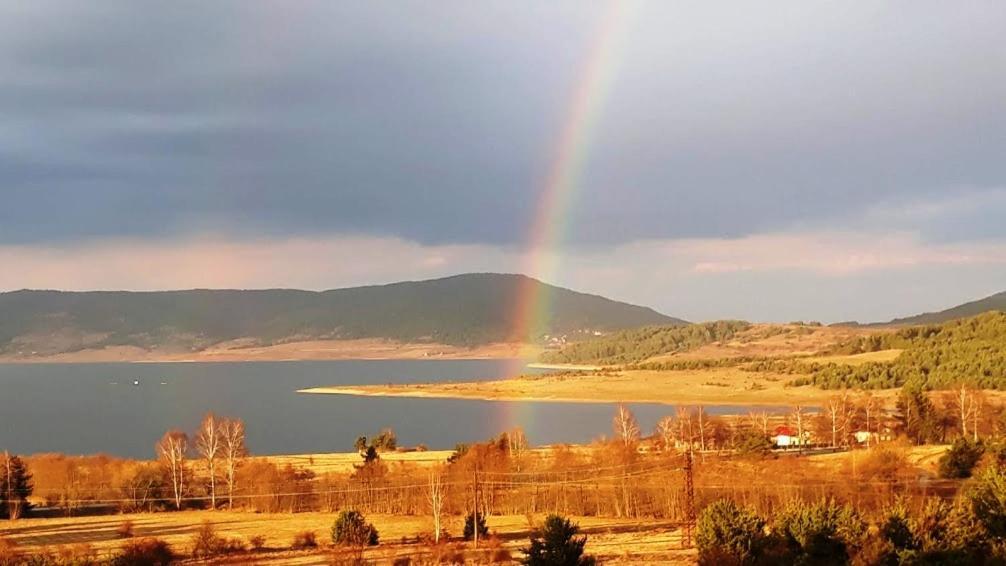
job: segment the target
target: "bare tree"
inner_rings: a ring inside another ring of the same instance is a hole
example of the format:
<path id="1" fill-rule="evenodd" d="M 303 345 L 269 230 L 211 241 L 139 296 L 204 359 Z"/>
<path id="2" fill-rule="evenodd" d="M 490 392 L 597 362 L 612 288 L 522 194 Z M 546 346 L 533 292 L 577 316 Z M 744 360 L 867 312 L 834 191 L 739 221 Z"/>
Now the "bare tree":
<path id="1" fill-rule="evenodd" d="M 849 429 L 851 425 L 854 413 L 851 409 L 851 405 L 848 392 L 844 392 L 840 395 L 834 395 L 829 398 L 824 407 L 824 415 L 827 421 L 831 436 L 831 447 L 835 447 L 847 444 Z"/>
<path id="2" fill-rule="evenodd" d="M 980 389 L 975 389 L 972 393 L 973 407 L 972 411 L 973 425 L 973 438 L 976 443 L 979 438 L 979 423 L 982 416 L 987 408 L 987 398 L 984 392 Z"/>
<path id="3" fill-rule="evenodd" d="M 233 508 L 233 496 L 236 486 L 236 475 L 237 469 L 247 454 L 245 439 L 245 427 L 243 421 L 239 419 L 223 419 L 220 424 L 219 429 L 225 477 L 228 494 L 228 507 Z"/>
<path id="4" fill-rule="evenodd" d="M 662 449 L 665 451 L 669 451 L 674 446 L 675 438 L 675 430 L 676 424 L 673 417 L 668 415 L 661 418 L 657 423 L 655 433 L 661 443 Z"/>
<path id="5" fill-rule="evenodd" d="M 867 436 L 866 444 L 869 448 L 872 443 L 873 429 L 876 425 L 877 412 L 879 411 L 878 400 L 868 391 L 863 391 L 860 400 L 860 407 L 863 413 L 865 421 L 864 423 Z"/>
<path id="6" fill-rule="evenodd" d="M 965 438 L 968 434 L 968 422 L 976 411 L 974 394 L 972 390 L 966 382 L 961 382 L 961 384 L 953 390 L 953 401 L 959 420 L 961 427 L 961 435 Z M 975 438 L 977 441 L 977 431 L 975 431 Z"/>
<path id="7" fill-rule="evenodd" d="M 613 421 L 613 427 L 615 436 L 626 448 L 635 447 L 640 439 L 640 429 L 635 416 L 625 405 L 619 404 Z"/>
<path id="8" fill-rule="evenodd" d="M 705 411 L 703 406 L 698 406 L 695 412 L 699 435 L 700 450 L 705 451 L 706 449 L 706 443 L 707 433 L 706 428 L 707 420 Z"/>
<path id="9" fill-rule="evenodd" d="M 443 472 L 440 469 L 430 470 L 428 481 L 427 490 L 427 498 L 430 505 L 434 526 L 434 534 L 435 542 L 439 543 L 442 528 L 441 524 L 446 498 L 446 491 Z"/>
<path id="10" fill-rule="evenodd" d="M 519 427 L 516 427 L 507 433 L 508 450 L 510 455 L 516 463 L 519 472 L 522 460 L 528 449 L 528 442 L 523 429 Z"/>
<path id="11" fill-rule="evenodd" d="M 218 419 L 211 413 L 207 413 L 200 425 L 195 438 L 195 447 L 198 453 L 205 462 L 209 477 L 210 499 L 211 509 L 216 509 L 216 482 L 217 474 L 216 465 L 222 450 L 222 445 Z"/>
<path id="12" fill-rule="evenodd" d="M 171 481 L 176 508 L 180 510 L 186 487 L 186 474 L 188 447 L 188 437 L 184 432 L 173 430 L 166 433 L 161 439 L 156 446 L 159 459 L 168 470 Z"/>
<path id="13" fill-rule="evenodd" d="M 770 416 L 768 412 L 764 411 L 757 412 L 751 411 L 748 417 L 754 427 L 759 428 L 764 436 L 768 437 L 769 433 L 768 428 L 769 428 Z"/>
<path id="14" fill-rule="evenodd" d="M 679 440 L 686 444 L 689 450 L 691 450 L 695 438 L 694 434 L 692 413 L 690 409 L 686 407 L 678 407 L 676 411 L 679 431 Z"/>
<path id="15" fill-rule="evenodd" d="M 796 425 L 799 446 L 803 449 L 805 437 L 804 432 L 804 427 L 806 416 L 805 409 L 800 405 L 795 405 L 793 412 L 793 419 Z"/>

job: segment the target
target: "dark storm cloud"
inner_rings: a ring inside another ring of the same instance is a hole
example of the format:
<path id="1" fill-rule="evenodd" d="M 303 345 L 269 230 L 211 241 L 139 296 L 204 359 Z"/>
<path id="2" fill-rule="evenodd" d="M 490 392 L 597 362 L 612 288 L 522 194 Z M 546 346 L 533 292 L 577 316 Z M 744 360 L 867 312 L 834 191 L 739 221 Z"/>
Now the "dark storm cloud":
<path id="1" fill-rule="evenodd" d="M 0 8 L 0 245 L 99 237 L 164 237 L 195 232 L 266 235 L 360 234 L 397 236 L 426 243 L 514 243 L 522 241 L 580 75 L 605 11 L 580 4 L 212 2 L 66 4 L 35 2 Z M 644 4 L 631 11 L 622 51 L 615 58 L 612 94 L 601 110 L 573 211 L 571 239 L 583 243 L 615 243 L 643 238 L 723 237 L 812 225 L 862 222 L 879 202 L 898 207 L 1006 187 L 1006 62 L 1001 45 L 1005 10 L 992 2 L 961 5 L 914 3 L 868 6 L 789 4 L 770 11 L 763 7 Z M 1006 228 L 990 220 L 1006 212 L 1006 200 L 992 199 L 993 206 L 957 215 L 967 223 L 900 221 L 937 239 L 980 237 L 1002 237 Z"/>

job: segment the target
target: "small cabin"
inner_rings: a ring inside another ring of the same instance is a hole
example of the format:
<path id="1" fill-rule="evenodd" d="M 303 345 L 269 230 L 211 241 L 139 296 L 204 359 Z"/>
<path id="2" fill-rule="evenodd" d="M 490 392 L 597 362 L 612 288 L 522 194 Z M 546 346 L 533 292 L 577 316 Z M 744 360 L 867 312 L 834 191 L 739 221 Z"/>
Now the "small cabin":
<path id="1" fill-rule="evenodd" d="M 783 425 L 775 428 L 772 435 L 771 440 L 776 447 L 783 448 L 798 446 L 802 446 L 807 445 L 808 435 L 805 431 L 801 437 L 797 430 L 791 427 Z"/>

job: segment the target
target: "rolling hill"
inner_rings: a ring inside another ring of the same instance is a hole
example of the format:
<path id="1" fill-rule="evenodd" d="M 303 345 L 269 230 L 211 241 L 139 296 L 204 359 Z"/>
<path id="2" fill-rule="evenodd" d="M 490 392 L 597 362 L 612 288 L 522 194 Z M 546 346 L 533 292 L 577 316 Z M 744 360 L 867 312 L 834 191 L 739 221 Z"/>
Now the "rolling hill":
<path id="1" fill-rule="evenodd" d="M 248 346 L 272 345 L 299 341 L 380 338 L 403 342 L 425 342 L 461 346 L 474 346 L 518 339 L 514 332 L 517 298 L 531 286 L 548 296 L 549 311 L 537 333 L 559 334 L 625 329 L 647 325 L 684 323 L 650 309 L 553 286 L 519 275 L 495 274 L 467 274 L 439 279 L 315 292 L 298 290 L 197 290 L 150 292 L 76 292 L 24 290 L 0 294 L 0 355 L 49 355 L 119 346 L 178 351 L 199 351 L 218 344 L 237 340 Z"/>
<path id="2" fill-rule="evenodd" d="M 928 324 L 937 324 L 963 318 L 967 318 L 991 311 L 1001 311 L 1006 312 L 1006 291 L 982 299 L 962 304 L 942 311 L 925 313 L 914 316 L 896 319 L 886 323 L 880 324 L 902 326 Z"/>

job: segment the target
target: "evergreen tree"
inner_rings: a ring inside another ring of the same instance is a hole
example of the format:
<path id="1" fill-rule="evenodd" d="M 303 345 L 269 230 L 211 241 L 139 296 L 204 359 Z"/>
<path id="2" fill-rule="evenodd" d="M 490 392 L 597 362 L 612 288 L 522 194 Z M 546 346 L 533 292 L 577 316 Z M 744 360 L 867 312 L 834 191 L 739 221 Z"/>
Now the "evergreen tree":
<path id="1" fill-rule="evenodd" d="M 596 563 L 594 558 L 583 554 L 587 538 L 583 536 L 576 536 L 580 530 L 577 524 L 557 515 L 550 515 L 545 520 L 543 527 L 535 532 L 530 539 L 530 546 L 521 550 L 527 555 L 521 562 L 527 566 L 590 566 Z"/>
<path id="2" fill-rule="evenodd" d="M 17 456 L 4 453 L 3 458 L 0 462 L 0 517 L 15 519 L 25 515 L 30 509 L 30 505 L 27 500 L 33 491 L 32 475 L 27 468 L 22 459 Z"/>
<path id="3" fill-rule="evenodd" d="M 917 444 L 924 444 L 930 442 L 938 442 L 941 437 L 938 414 L 932 402 L 920 386 L 913 384 L 906 384 L 903 388 L 896 403 L 897 417 L 901 431 L 912 441 Z"/>

